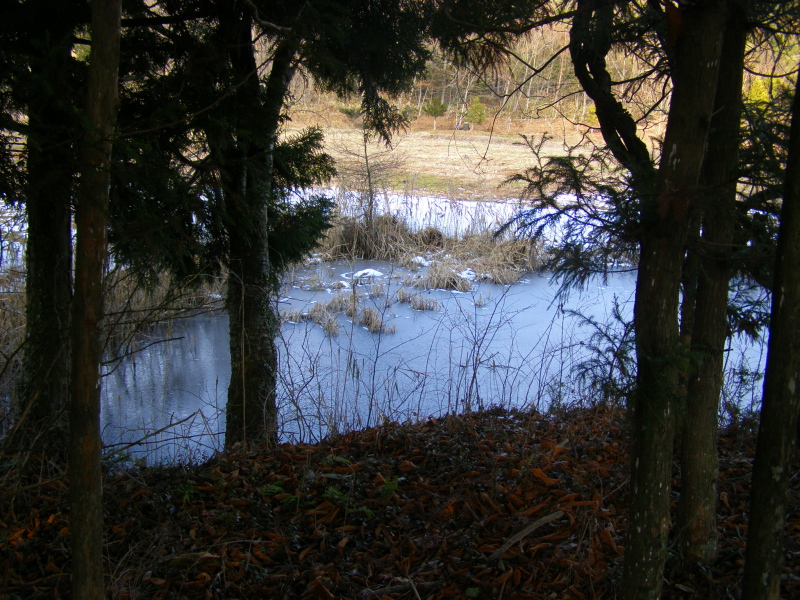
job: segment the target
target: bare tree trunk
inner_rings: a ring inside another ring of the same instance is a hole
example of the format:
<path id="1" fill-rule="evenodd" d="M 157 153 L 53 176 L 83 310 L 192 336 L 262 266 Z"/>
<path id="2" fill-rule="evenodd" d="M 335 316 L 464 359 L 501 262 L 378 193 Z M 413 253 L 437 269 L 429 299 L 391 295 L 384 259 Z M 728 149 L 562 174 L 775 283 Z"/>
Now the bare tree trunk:
<path id="1" fill-rule="evenodd" d="M 695 207 L 697 188 L 713 107 L 724 23 L 725 5 L 721 0 L 711 0 L 683 10 L 683 27 L 677 38 L 671 63 L 673 88 L 666 133 L 659 167 L 660 193 L 652 200 L 644 199 L 640 261 L 635 300 L 634 315 L 637 349 L 637 388 L 631 404 L 633 435 L 631 458 L 631 501 L 621 593 L 623 599 L 634 600 L 660 596 L 670 523 L 670 490 L 674 432 L 682 357 L 679 350 L 678 309 L 679 288 L 689 226 Z"/>
<path id="2" fill-rule="evenodd" d="M 792 120 L 778 245 L 767 361 L 760 424 L 754 465 L 743 586 L 743 600 L 777 600 L 780 595 L 781 567 L 785 533 L 786 497 L 800 404 L 798 393 L 798 367 L 800 360 L 800 276 L 796 268 L 800 261 L 800 138 L 800 100 L 796 90 L 792 111 Z"/>
<path id="3" fill-rule="evenodd" d="M 92 42 L 86 110 L 88 123 L 76 214 L 77 229 L 76 284 L 75 297 L 72 308 L 72 328 L 73 352 L 71 375 L 72 395 L 69 412 L 70 432 L 69 458 L 71 539 L 73 560 L 72 593 L 75 599 L 89 600 L 105 598 L 103 571 L 102 492 L 100 431 L 99 370 L 102 350 L 100 324 L 103 314 L 102 280 L 107 258 L 107 242 L 106 238 L 110 180 L 111 135 L 115 124 L 117 111 L 121 0 L 94 0 L 92 7 Z"/>
<path id="4" fill-rule="evenodd" d="M 220 20 L 222 34 L 239 88 L 232 94 L 238 108 L 236 114 L 219 115 L 222 120 L 233 119 L 223 143 L 214 140 L 215 134 L 209 134 L 209 143 L 218 147 L 217 153 L 230 222 L 228 226 L 230 241 L 227 307 L 229 315 L 231 374 L 226 411 L 226 448 L 241 443 L 261 442 L 271 444 L 277 443 L 277 412 L 276 399 L 277 353 L 275 342 L 278 324 L 272 304 L 274 294 L 270 274 L 267 207 L 272 198 L 273 155 L 283 103 L 296 68 L 294 44 L 290 41 L 281 42 L 275 49 L 270 72 L 262 93 L 259 83 L 249 16 L 234 5 L 223 7 Z M 262 128 L 255 137 L 244 133 L 251 129 L 256 115 Z"/>
<path id="5" fill-rule="evenodd" d="M 719 400 L 723 375 L 723 357 L 727 328 L 727 308 L 730 277 L 730 259 L 735 217 L 736 180 L 746 33 L 744 11 L 738 2 L 729 2 L 714 112 L 700 182 L 705 196 L 697 300 L 691 347 L 693 364 L 688 385 L 686 422 L 682 434 L 681 477 L 681 494 L 678 509 L 678 540 L 687 558 L 708 563 L 717 555 L 716 505 L 718 466 L 717 441 Z"/>
<path id="6" fill-rule="evenodd" d="M 66 411 L 69 393 L 69 307 L 72 283 L 71 211 L 70 206 L 76 168 L 74 139 L 77 128 L 73 100 L 67 95 L 72 86 L 68 80 L 73 32 L 72 20 L 57 11 L 42 26 L 37 44 L 41 54 L 32 62 L 31 71 L 34 88 L 28 110 L 26 211 L 28 222 L 28 236 L 26 250 L 26 345 L 24 357 L 23 403 L 30 407 L 22 433 L 25 447 L 34 442 L 66 458 L 67 430 Z"/>

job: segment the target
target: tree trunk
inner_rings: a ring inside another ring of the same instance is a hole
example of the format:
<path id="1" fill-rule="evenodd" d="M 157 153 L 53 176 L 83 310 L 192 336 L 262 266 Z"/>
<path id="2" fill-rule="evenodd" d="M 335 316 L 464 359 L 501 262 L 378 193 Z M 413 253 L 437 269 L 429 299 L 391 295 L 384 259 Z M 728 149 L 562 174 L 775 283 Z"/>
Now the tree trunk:
<path id="1" fill-rule="evenodd" d="M 735 218 L 736 180 L 746 33 L 744 11 L 738 2 L 729 2 L 715 105 L 700 182 L 705 197 L 703 210 L 700 271 L 691 348 L 693 364 L 688 385 L 686 422 L 682 434 L 681 477 L 681 494 L 678 509 L 678 543 L 688 559 L 709 563 L 717 554 L 716 506 L 718 466 L 717 442 L 719 397 L 722 385 L 724 344 L 727 334 L 727 308 L 730 277 L 730 258 Z"/>
<path id="2" fill-rule="evenodd" d="M 668 121 L 659 169 L 660 192 L 655 199 L 643 198 L 641 253 L 635 300 L 634 315 L 637 349 L 637 388 L 631 403 L 632 442 L 631 447 L 631 500 L 621 592 L 621 598 L 632 600 L 660 596 L 670 522 L 670 489 L 674 431 L 682 357 L 679 351 L 678 318 L 678 299 L 685 248 L 713 107 L 724 21 L 724 3 L 720 0 L 711 0 L 683 10 L 683 26 L 677 38 L 671 63 L 673 88 Z"/>
<path id="3" fill-rule="evenodd" d="M 796 89 L 792 112 L 792 120 L 778 244 L 767 362 L 760 423 L 754 465 L 743 586 L 743 600 L 778 600 L 780 593 L 781 567 L 785 532 L 786 496 L 800 404 L 797 390 L 800 349 L 800 275 L 797 270 L 800 259 L 800 144 L 800 101 Z"/>
<path id="4" fill-rule="evenodd" d="M 69 393 L 69 306 L 71 295 L 71 270 L 72 262 L 70 205 L 76 168 L 74 139 L 77 124 L 69 91 L 73 86 L 68 77 L 73 32 L 71 19 L 57 19 L 57 15 L 42 26 L 41 38 L 35 44 L 41 53 L 31 64 L 32 88 L 28 107 L 27 166 L 26 204 L 28 224 L 26 259 L 26 344 L 24 358 L 23 405 L 28 406 L 27 421 L 21 431 L 24 437 L 23 448 L 35 442 L 38 449 L 47 449 L 65 457 L 67 438 L 66 410 Z"/>
<path id="5" fill-rule="evenodd" d="M 233 95 L 238 108 L 236 114 L 223 116 L 233 120 L 226 147 L 218 152 L 220 171 L 229 219 L 229 268 L 227 306 L 229 315 L 231 374 L 226 411 L 226 447 L 230 448 L 238 443 L 264 442 L 271 445 L 277 442 L 277 415 L 276 396 L 277 352 L 275 341 L 278 324 L 273 305 L 273 284 L 270 277 L 267 207 L 272 198 L 273 155 L 284 100 L 296 67 L 294 46 L 288 41 L 277 45 L 264 91 L 260 91 L 250 17 L 232 6 L 224 9 L 220 18 L 222 39 L 227 41 L 228 55 L 239 86 Z M 256 115 L 262 128 L 256 135 L 243 133 L 251 129 Z"/>
<path id="6" fill-rule="evenodd" d="M 121 0 L 94 0 L 92 7 L 92 43 L 86 111 L 88 123 L 77 205 L 76 291 L 72 309 L 72 337 L 73 349 L 71 375 L 72 396 L 69 413 L 70 434 L 69 455 L 70 524 L 73 562 L 72 575 L 72 598 L 84 600 L 105 599 L 103 571 L 102 493 L 100 423 L 100 391 L 99 368 L 102 350 L 100 323 L 103 316 L 102 278 L 107 258 L 106 235 L 110 180 L 111 135 L 115 124 L 117 108 L 121 7 Z"/>

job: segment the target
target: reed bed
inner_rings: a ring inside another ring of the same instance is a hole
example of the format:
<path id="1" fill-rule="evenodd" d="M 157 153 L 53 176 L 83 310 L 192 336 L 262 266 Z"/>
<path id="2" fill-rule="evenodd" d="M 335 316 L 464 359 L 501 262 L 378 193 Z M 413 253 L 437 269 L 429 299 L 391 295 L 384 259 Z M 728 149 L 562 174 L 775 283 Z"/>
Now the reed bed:
<path id="1" fill-rule="evenodd" d="M 461 236 L 449 236 L 432 226 L 427 226 L 414 233 L 405 221 L 390 215 L 378 215 L 370 222 L 350 216 L 339 216 L 314 255 L 327 260 L 346 260 L 369 259 L 388 261 L 412 271 L 418 271 L 422 266 L 432 265 L 423 279 L 425 289 L 450 289 L 464 291 L 470 289 L 456 274 L 470 269 L 482 280 L 505 285 L 514 283 L 527 273 L 539 268 L 543 261 L 543 251 L 540 244 L 532 241 L 506 237 L 496 238 L 493 231 L 467 225 L 465 229 L 472 232 Z M 450 266 L 433 268 L 442 262 Z"/>

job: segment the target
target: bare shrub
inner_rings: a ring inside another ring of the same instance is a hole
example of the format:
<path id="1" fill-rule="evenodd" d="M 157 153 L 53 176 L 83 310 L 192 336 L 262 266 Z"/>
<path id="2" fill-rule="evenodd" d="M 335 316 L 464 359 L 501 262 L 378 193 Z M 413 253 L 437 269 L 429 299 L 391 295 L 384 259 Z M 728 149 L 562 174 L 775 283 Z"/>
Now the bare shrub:
<path id="1" fill-rule="evenodd" d="M 226 273 L 213 278 L 193 279 L 176 283 L 165 273 L 148 286 L 142 285 L 138 278 L 125 268 L 119 267 L 110 272 L 105 278 L 104 296 L 106 304 L 104 323 L 107 360 L 114 360 L 114 356 L 123 356 L 135 351 L 143 335 L 149 334 L 154 328 L 168 324 L 174 320 L 221 309 L 225 292 Z M 148 344 L 153 341 L 147 338 Z"/>

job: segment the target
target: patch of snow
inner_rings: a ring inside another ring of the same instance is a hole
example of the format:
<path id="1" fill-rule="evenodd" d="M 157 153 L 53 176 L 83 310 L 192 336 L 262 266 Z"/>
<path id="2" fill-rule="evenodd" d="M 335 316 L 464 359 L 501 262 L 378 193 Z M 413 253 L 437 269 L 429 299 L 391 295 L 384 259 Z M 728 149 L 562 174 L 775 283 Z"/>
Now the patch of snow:
<path id="1" fill-rule="evenodd" d="M 433 263 L 421 256 L 417 256 L 413 258 L 411 260 L 412 264 L 413 263 L 423 267 L 427 267 L 431 265 Z"/>
<path id="2" fill-rule="evenodd" d="M 457 274 L 460 276 L 460 277 L 469 281 L 475 281 L 477 276 L 477 275 L 473 270 L 469 268 Z"/>
<path id="3" fill-rule="evenodd" d="M 369 278 L 382 277 L 383 273 L 374 269 L 364 269 L 353 274 L 352 277 L 355 278 Z"/>

